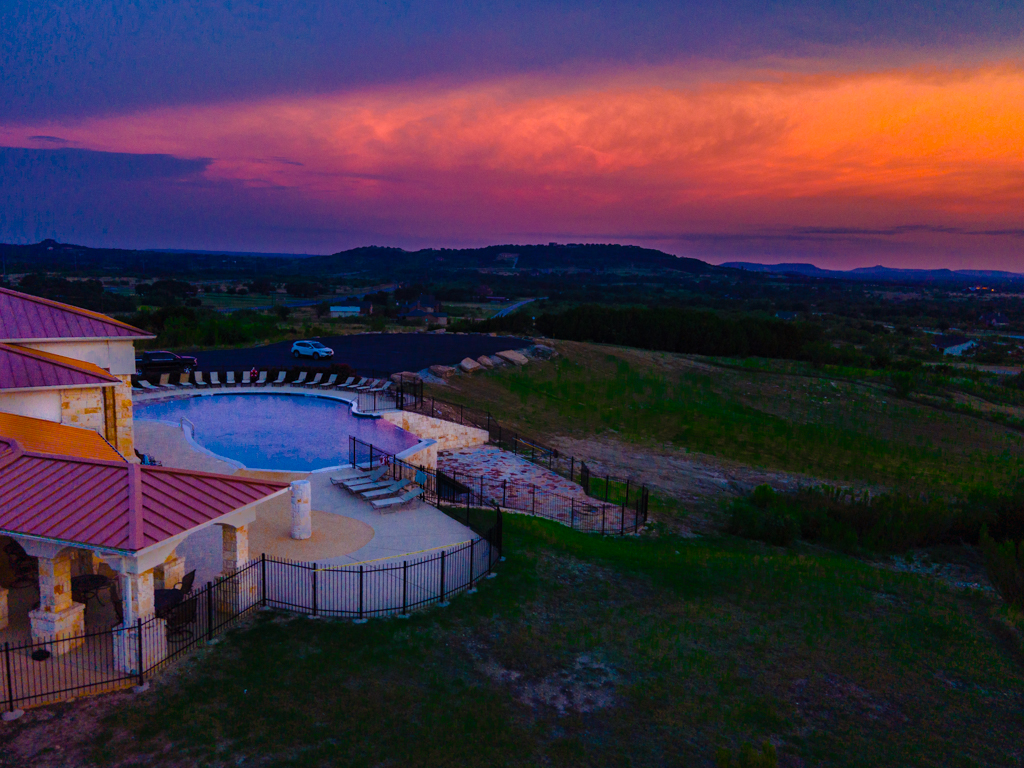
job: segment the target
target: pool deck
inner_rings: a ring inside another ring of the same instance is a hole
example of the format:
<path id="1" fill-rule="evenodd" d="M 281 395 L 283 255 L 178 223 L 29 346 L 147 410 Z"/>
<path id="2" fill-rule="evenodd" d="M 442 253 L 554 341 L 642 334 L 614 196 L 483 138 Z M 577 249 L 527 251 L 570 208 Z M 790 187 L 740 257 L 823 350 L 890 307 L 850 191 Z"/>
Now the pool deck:
<path id="1" fill-rule="evenodd" d="M 282 473 L 281 480 L 285 482 L 302 477 L 311 481 L 312 509 L 345 516 L 363 522 L 374 530 L 369 542 L 355 550 L 332 558 L 318 558 L 315 562 L 326 565 L 347 565 L 370 561 L 402 559 L 403 555 L 449 546 L 470 540 L 474 535 L 470 530 L 429 504 L 416 500 L 397 512 L 385 514 L 375 511 L 367 501 L 331 484 L 330 477 L 351 474 L 356 470 L 348 468 L 310 473 Z M 162 422 L 139 420 L 135 422 L 135 441 L 138 451 L 151 455 L 166 466 L 222 474 L 235 474 L 240 472 L 236 467 L 193 448 L 181 428 Z M 221 531 L 216 525 L 194 533 L 178 548 L 178 554 L 185 557 L 188 570 L 195 568 L 198 584 L 212 580 L 221 569 Z M 301 388 L 281 387 L 277 388 L 244 388 L 237 392 L 249 392 L 293 394 L 312 392 Z M 173 392 L 136 396 L 138 401 L 167 398 L 184 394 Z M 252 550 L 251 557 L 257 557 L 261 553 Z M 345 399 L 341 392 L 330 395 Z M 235 392 L 230 388 L 215 391 Z M 269 479 L 269 474 L 259 473 Z"/>

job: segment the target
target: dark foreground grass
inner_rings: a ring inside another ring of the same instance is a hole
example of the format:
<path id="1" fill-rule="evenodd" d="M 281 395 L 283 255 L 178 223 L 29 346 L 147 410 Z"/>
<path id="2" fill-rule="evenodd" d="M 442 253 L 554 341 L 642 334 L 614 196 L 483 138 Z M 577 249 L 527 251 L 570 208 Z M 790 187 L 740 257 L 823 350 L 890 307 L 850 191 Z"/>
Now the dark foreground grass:
<path id="1" fill-rule="evenodd" d="M 988 599 L 956 593 L 920 577 L 881 570 L 840 556 L 807 556 L 732 540 L 600 539 L 531 518 L 507 517 L 507 563 L 475 595 L 457 597 L 449 608 L 428 611 L 408 620 L 375 620 L 365 625 L 267 614 L 192 659 L 143 698 L 110 716 L 96 735 L 94 758 L 99 763 L 319 766 L 673 766 L 712 765 L 716 749 L 773 740 L 783 765 L 894 766 L 1020 765 L 1023 677 L 1016 649 L 994 631 Z"/>

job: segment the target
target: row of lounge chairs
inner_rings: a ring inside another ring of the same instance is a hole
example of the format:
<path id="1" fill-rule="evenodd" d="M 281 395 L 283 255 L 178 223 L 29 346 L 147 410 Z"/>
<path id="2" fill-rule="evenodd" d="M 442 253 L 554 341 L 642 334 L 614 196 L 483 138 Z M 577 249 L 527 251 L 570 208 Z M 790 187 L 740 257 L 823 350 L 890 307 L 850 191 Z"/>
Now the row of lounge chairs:
<path id="1" fill-rule="evenodd" d="M 223 382 L 219 379 L 219 373 L 215 371 L 209 372 L 209 381 L 205 380 L 203 371 L 195 371 L 194 381 L 190 381 L 190 375 L 183 373 L 173 383 L 171 374 L 162 374 L 157 385 L 140 378 L 132 387 L 138 391 L 155 391 L 220 387 L 277 386 L 287 386 L 326 390 L 347 390 L 359 392 L 382 393 L 390 390 L 394 383 L 386 379 L 373 379 L 366 377 L 349 377 L 345 382 L 338 382 L 339 374 L 330 374 L 326 380 L 323 373 L 317 373 L 307 381 L 308 371 L 301 371 L 295 381 L 286 382 L 287 372 L 282 370 L 274 381 L 268 381 L 268 373 L 262 370 L 254 381 L 249 371 L 242 372 L 240 380 L 236 380 L 234 371 L 228 371 Z"/>
<path id="2" fill-rule="evenodd" d="M 423 495 L 424 489 L 416 485 L 410 479 L 402 479 L 391 481 L 384 479 L 389 468 L 386 464 L 374 469 L 348 478 L 331 478 L 332 483 L 364 498 L 377 510 L 394 510 L 409 503 Z"/>

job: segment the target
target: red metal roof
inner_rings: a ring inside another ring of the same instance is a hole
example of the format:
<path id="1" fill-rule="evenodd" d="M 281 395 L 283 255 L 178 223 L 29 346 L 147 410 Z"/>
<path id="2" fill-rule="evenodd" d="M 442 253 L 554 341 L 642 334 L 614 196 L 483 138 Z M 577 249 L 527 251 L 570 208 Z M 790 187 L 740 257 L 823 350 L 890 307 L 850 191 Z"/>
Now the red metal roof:
<path id="1" fill-rule="evenodd" d="M 83 386 L 102 386 L 121 383 L 118 379 L 94 364 L 48 353 L 15 346 L 0 342 L 0 389 L 27 389 L 48 387 L 63 388 Z"/>
<path id="2" fill-rule="evenodd" d="M 28 452 L 13 438 L 0 436 L 0 531 L 30 535 L 112 549 L 138 551 L 220 517 L 285 488 L 286 484 L 166 468 Z"/>
<path id="3" fill-rule="evenodd" d="M 58 302 L 6 289 L 0 287 L 0 341 L 25 341 L 62 338 L 94 339 L 123 338 L 154 338 L 152 334 L 101 314 Z"/>
<path id="4" fill-rule="evenodd" d="M 29 452 L 58 455 L 66 457 L 89 458 L 113 461 L 125 460 L 102 436 L 90 429 L 59 424 L 41 419 L 6 413 L 0 413 L 0 439 L 10 438 L 17 442 L 23 449 Z M 1 449 L 7 444 L 0 444 Z"/>

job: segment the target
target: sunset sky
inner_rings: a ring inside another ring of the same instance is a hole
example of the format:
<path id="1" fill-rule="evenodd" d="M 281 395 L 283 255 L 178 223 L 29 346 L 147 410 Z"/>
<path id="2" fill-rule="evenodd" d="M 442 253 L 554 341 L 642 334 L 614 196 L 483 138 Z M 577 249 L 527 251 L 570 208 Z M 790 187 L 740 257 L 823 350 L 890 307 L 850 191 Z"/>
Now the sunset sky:
<path id="1" fill-rule="evenodd" d="M 557 241 L 634 243 L 711 261 L 807 261 L 833 268 L 874 265 L 1024 270 L 1024 4 L 1004 2 L 750 2 L 461 3 L 361 2 L 11 2 L 3 4 L 0 122 L 0 241 L 34 242 L 46 237 L 93 246 L 327 253 L 358 245 L 459 246 Z"/>

